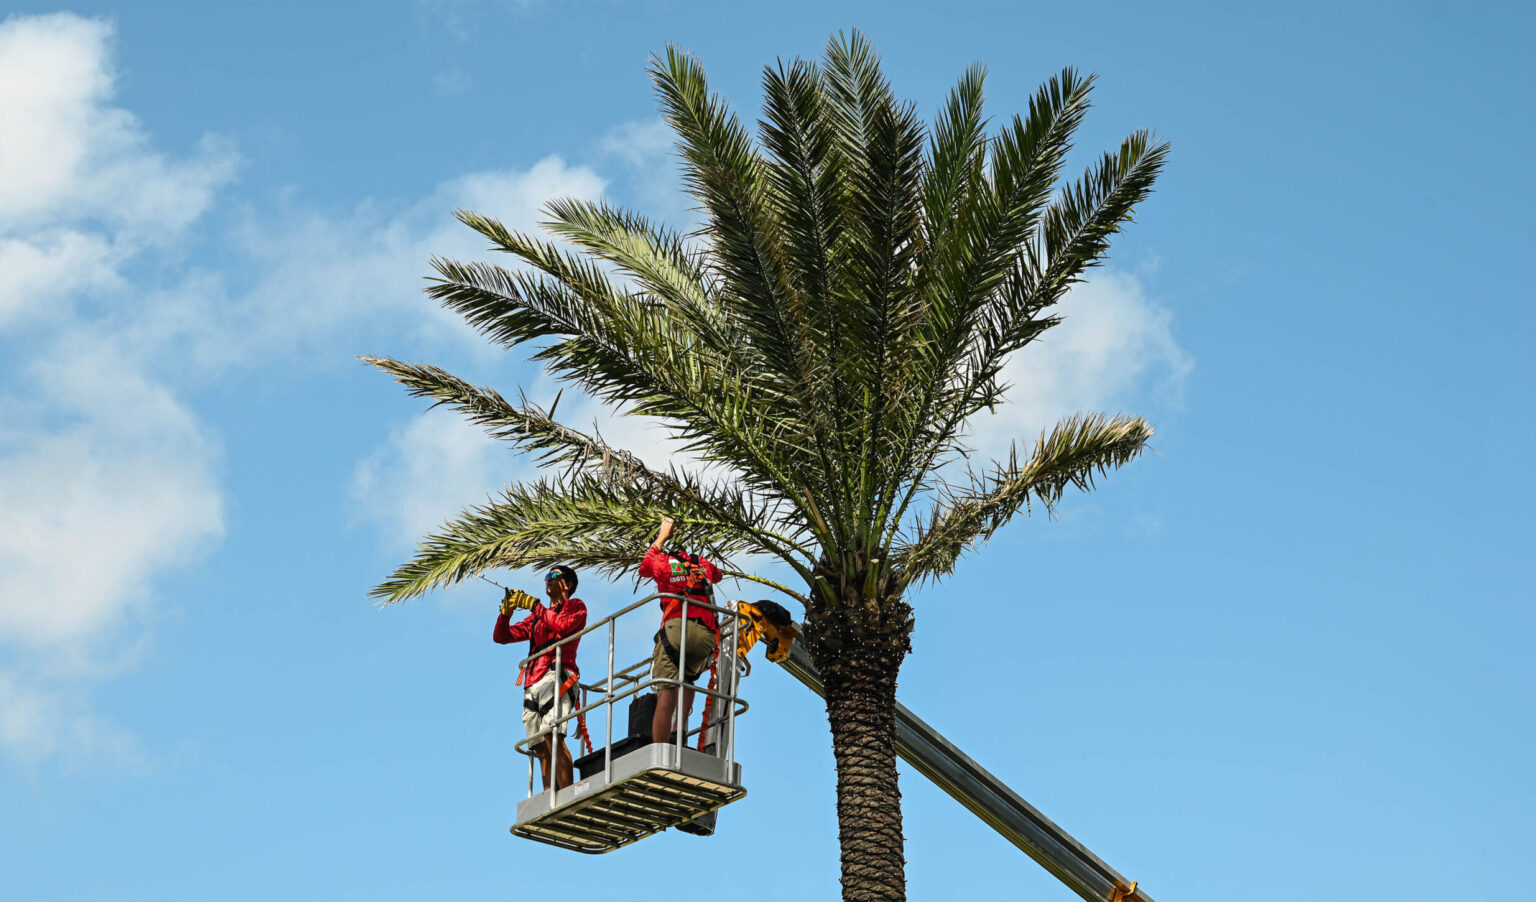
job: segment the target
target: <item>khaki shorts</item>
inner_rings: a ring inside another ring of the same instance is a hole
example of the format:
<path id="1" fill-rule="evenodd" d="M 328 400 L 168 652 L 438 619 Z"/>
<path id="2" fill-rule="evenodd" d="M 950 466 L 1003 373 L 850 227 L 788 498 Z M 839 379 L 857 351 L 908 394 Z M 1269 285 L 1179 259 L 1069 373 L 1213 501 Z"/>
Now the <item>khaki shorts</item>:
<path id="1" fill-rule="evenodd" d="M 577 709 L 577 691 L 574 686 L 563 696 L 557 713 L 553 697 L 557 688 L 554 671 L 550 671 L 533 685 L 525 687 L 523 720 L 528 738 L 550 730 L 558 717 L 566 716 Z M 557 735 L 567 735 L 573 722 L 569 720 L 557 731 Z"/>
<path id="2" fill-rule="evenodd" d="M 669 654 L 663 642 L 663 636 L 673 649 L 681 649 L 683 660 L 687 670 L 686 680 L 690 683 L 695 682 L 704 671 L 709 669 L 717 637 L 709 628 L 690 618 L 684 640 L 680 643 L 679 638 L 683 633 L 683 619 L 678 617 L 666 621 L 657 636 L 650 677 L 665 680 L 676 680 L 678 676 L 678 663 L 674 656 Z M 657 688 L 668 688 L 664 685 Z"/>

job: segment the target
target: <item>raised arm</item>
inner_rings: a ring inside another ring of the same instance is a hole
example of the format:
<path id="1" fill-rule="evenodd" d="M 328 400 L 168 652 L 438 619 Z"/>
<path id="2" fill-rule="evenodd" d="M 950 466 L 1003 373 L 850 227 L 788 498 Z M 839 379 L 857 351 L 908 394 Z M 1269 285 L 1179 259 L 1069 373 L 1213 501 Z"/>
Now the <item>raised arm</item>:
<path id="1" fill-rule="evenodd" d="M 672 517 L 668 517 L 663 519 L 660 526 L 660 530 L 657 537 L 650 546 L 652 550 L 661 550 L 672 533 L 674 525 L 674 521 Z"/>

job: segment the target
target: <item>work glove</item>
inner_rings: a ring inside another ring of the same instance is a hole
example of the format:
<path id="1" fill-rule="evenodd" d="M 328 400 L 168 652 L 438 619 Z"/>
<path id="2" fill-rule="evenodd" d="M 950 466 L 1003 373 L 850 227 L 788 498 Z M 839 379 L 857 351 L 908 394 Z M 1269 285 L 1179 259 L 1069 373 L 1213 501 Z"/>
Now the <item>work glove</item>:
<path id="1" fill-rule="evenodd" d="M 509 615 L 518 610 L 532 610 L 539 601 L 529 593 L 516 589 L 506 589 L 501 603 L 500 612 L 504 615 Z"/>

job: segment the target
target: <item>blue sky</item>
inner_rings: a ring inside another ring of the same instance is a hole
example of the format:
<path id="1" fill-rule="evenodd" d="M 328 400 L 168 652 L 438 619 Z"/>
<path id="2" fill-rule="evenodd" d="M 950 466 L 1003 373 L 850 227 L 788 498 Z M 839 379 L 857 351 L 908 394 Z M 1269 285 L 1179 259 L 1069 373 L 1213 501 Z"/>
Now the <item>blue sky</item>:
<path id="1" fill-rule="evenodd" d="M 381 611 L 364 598 L 422 532 L 532 468 L 354 361 L 360 352 L 431 361 L 471 379 L 548 400 L 556 388 L 519 354 L 493 350 L 419 294 L 429 255 L 480 253 L 448 213 L 463 205 L 530 228 L 544 199 L 597 194 L 677 223 L 687 219 L 642 69 L 671 40 L 699 54 L 716 87 L 751 117 L 764 63 L 818 52 L 838 27 L 866 30 L 900 93 L 929 113 L 967 63 L 987 62 L 993 116 L 1021 111 L 1038 83 L 1068 64 L 1101 76 L 1075 166 L 1141 126 L 1173 141 L 1172 163 L 1111 261 L 1065 305 L 1068 322 L 1011 367 L 1013 402 L 974 434 L 992 452 L 1072 409 L 1136 410 L 1155 422 L 1157 451 L 1064 503 L 1056 519 L 1021 520 L 916 599 L 920 619 L 900 698 L 1160 901 L 1496 898 L 1508 894 L 1536 839 L 1533 510 L 1533 243 L 1536 6 L 1528 5 L 423 4 L 0 6 L 0 899 L 344 899 L 669 897 L 660 862 L 704 849 L 734 863 L 775 858 L 734 884 L 733 899 L 835 898 L 837 867 L 829 737 L 814 698 L 768 667 L 751 677 L 740 749 L 750 792 L 709 841 L 669 834 L 593 859 L 511 839 L 505 832 L 526 776 L 509 751 L 520 732 L 513 652 L 489 642 L 496 593 L 468 587 Z M 1071 894 L 940 792 L 903 772 L 911 898 L 1066 899 Z M 577 400 L 561 409 L 656 460 L 668 453 L 656 431 Z M 599 615 L 624 605 L 633 587 L 586 578 L 579 593 Z"/>

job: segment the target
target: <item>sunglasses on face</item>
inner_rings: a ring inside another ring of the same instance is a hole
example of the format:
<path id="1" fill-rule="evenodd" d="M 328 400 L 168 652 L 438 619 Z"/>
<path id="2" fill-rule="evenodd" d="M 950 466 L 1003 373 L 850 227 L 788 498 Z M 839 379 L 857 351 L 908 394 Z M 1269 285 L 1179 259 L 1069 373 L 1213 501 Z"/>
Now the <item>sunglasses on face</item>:
<path id="1" fill-rule="evenodd" d="M 558 571 L 551 571 L 546 574 L 545 581 L 547 582 L 559 580 L 563 580 L 563 575 Z"/>

